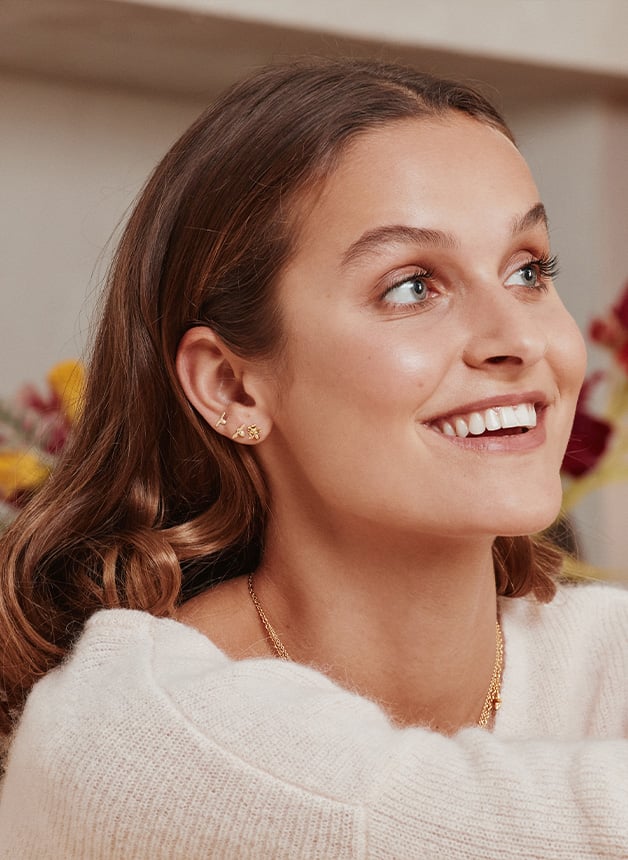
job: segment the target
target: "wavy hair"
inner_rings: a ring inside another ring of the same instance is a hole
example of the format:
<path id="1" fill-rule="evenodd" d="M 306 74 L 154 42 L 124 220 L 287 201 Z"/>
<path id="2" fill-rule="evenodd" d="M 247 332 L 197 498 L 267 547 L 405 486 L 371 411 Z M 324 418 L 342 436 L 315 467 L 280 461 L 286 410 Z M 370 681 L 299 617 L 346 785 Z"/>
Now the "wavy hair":
<path id="1" fill-rule="evenodd" d="M 397 120 L 464 113 L 514 139 L 503 118 L 481 94 L 465 86 L 399 66 L 366 61 L 312 60 L 268 68 L 231 88 L 183 134 L 152 173 L 128 221 L 109 273 L 101 320 L 92 350 L 82 414 L 62 461 L 46 485 L 3 536 L 0 547 L 0 730 L 8 732 L 34 682 L 63 659 L 90 614 L 101 607 L 130 607 L 166 617 L 193 593 L 254 568 L 262 551 L 268 500 L 264 480 L 249 447 L 233 444 L 207 427 L 185 398 L 175 372 L 175 354 L 184 331 L 198 324 L 210 326 L 233 352 L 243 357 L 276 357 L 282 344 L 281 317 L 275 301 L 275 284 L 293 249 L 300 194 L 326 179 L 348 143 L 362 132 Z M 500 594 L 521 595 L 531 592 L 544 601 L 551 598 L 560 554 L 530 537 L 498 538 L 494 548 L 496 580 Z"/>

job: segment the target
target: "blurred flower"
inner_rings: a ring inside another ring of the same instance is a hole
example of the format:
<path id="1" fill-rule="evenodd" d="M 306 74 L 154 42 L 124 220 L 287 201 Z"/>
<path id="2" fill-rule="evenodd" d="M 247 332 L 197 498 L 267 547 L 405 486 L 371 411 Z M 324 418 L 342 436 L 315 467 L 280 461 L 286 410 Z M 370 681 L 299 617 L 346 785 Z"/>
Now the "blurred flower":
<path id="1" fill-rule="evenodd" d="M 624 286 L 618 300 L 605 315 L 593 318 L 589 326 L 589 336 L 592 341 L 614 352 L 616 358 L 628 344 L 628 281 Z"/>
<path id="2" fill-rule="evenodd" d="M 6 499 L 10 500 L 22 492 L 35 489 L 48 477 L 50 470 L 36 455 L 26 451 L 0 451 L 0 491 Z"/>
<path id="3" fill-rule="evenodd" d="M 609 422 L 601 418 L 596 417 L 589 412 L 588 404 L 591 392 L 594 386 L 601 381 L 603 374 L 599 372 L 586 379 L 578 399 L 572 430 L 562 465 L 562 471 L 572 477 L 577 478 L 592 470 L 597 464 L 607 448 L 613 429 Z"/>
<path id="4" fill-rule="evenodd" d="M 589 328 L 589 336 L 593 342 L 607 350 L 612 360 L 611 366 L 603 371 L 598 371 L 587 378 L 578 401 L 573 427 L 562 468 L 565 481 L 563 508 L 568 511 L 590 492 L 610 483 L 628 480 L 628 281 L 617 301 L 606 314 L 593 319 Z M 591 406 L 593 390 L 603 395 L 601 408 L 594 411 Z"/>
<path id="5" fill-rule="evenodd" d="M 623 328 L 624 332 L 628 332 L 628 282 L 626 282 L 618 300 L 614 305 L 612 309 L 613 314 Z"/>
<path id="6" fill-rule="evenodd" d="M 24 385 L 11 400 L 0 400 L 0 526 L 7 523 L 16 515 L 17 511 L 48 478 L 69 435 L 73 423 L 78 416 L 84 383 L 83 365 L 75 361 L 66 361 L 54 366 L 48 374 L 46 391 L 42 393 L 32 385 Z"/>
<path id="7" fill-rule="evenodd" d="M 71 424 L 78 416 L 81 400 L 84 388 L 84 369 L 82 364 L 72 360 L 67 360 L 56 365 L 48 372 L 47 381 L 59 404 L 62 412 Z"/>

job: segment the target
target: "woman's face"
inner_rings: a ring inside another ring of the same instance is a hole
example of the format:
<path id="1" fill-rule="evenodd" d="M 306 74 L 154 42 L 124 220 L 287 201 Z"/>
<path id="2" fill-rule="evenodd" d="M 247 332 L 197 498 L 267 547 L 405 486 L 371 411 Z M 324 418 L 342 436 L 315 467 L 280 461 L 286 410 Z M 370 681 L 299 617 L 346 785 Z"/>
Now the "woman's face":
<path id="1" fill-rule="evenodd" d="M 272 433 L 259 451 L 279 510 L 307 510 L 323 523 L 341 525 L 343 517 L 398 530 L 457 536 L 531 533 L 548 525 L 558 511 L 561 494 L 559 470 L 584 372 L 585 356 L 582 338 L 552 285 L 549 242 L 544 212 L 528 168 L 515 147 L 498 130 L 453 113 L 442 119 L 400 121 L 370 132 L 354 141 L 321 193 L 309 200 L 295 255 L 279 282 L 279 298 L 287 344 L 285 361 L 278 370 Z"/>

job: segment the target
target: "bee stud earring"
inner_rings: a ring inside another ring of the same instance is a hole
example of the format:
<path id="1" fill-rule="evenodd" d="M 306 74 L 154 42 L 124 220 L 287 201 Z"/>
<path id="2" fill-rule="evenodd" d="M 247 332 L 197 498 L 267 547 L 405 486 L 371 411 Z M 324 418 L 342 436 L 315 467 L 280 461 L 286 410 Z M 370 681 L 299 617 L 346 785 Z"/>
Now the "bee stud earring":
<path id="1" fill-rule="evenodd" d="M 232 435 L 232 439 L 234 440 L 240 438 L 244 438 L 245 436 L 245 425 L 243 424 L 238 427 Z"/>

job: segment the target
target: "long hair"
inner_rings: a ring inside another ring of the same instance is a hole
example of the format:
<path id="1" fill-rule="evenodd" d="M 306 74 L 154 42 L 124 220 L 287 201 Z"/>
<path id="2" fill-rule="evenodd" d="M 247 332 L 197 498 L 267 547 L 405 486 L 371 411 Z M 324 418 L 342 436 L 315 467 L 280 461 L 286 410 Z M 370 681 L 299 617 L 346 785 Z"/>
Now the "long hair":
<path id="1" fill-rule="evenodd" d="M 166 617 L 190 594 L 255 567 L 263 548 L 267 500 L 264 479 L 248 446 L 234 445 L 207 427 L 185 398 L 175 372 L 175 355 L 182 335 L 193 325 L 209 325 L 237 356 L 267 358 L 279 354 L 282 342 L 281 317 L 274 295 L 279 274 L 290 257 L 297 228 L 298 196 L 326 179 L 349 141 L 365 131 L 397 120 L 464 113 L 514 139 L 502 117 L 481 94 L 465 86 L 393 65 L 362 61 L 314 60 L 269 68 L 231 88 L 196 121 L 172 147 L 150 177 L 127 224 L 109 274 L 101 321 L 93 346 L 81 418 L 62 461 L 46 485 L 3 537 L 0 548 L 0 646 L 1 652 L 0 729 L 8 731 L 32 684 L 64 657 L 89 615 L 101 607 L 131 607 Z M 550 574 L 559 556 L 523 537 L 496 539 L 494 555 L 498 592 L 550 599 L 554 588 Z"/>

